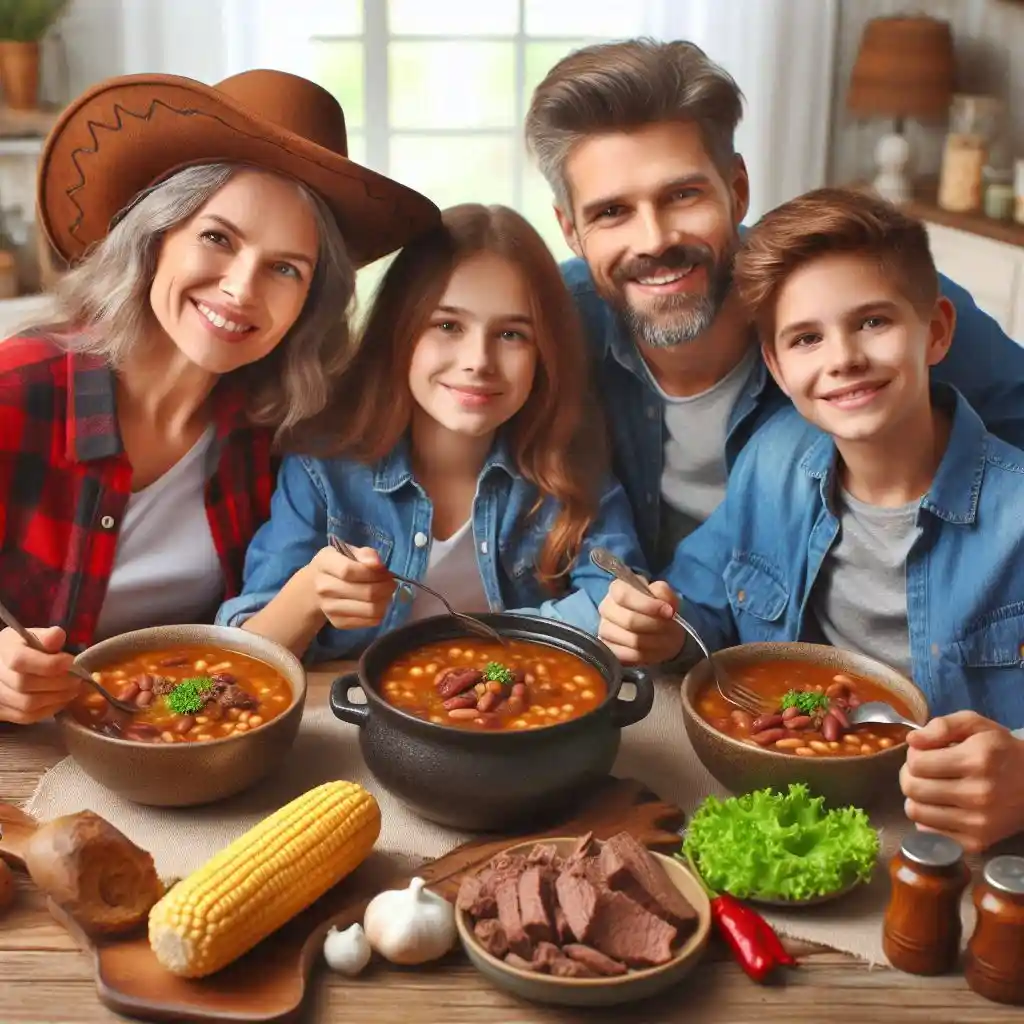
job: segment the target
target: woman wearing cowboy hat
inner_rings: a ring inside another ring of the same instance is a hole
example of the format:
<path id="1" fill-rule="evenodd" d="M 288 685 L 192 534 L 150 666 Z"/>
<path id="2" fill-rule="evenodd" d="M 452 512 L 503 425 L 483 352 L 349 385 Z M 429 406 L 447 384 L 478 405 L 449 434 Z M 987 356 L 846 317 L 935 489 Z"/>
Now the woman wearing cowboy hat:
<path id="1" fill-rule="evenodd" d="M 0 721 L 30 723 L 58 711 L 77 692 L 67 651 L 130 628 L 210 617 L 222 599 L 238 592 L 246 545 L 267 514 L 274 483 L 274 451 L 302 423 L 321 411 L 349 347 L 346 320 L 357 267 L 389 253 L 437 222 L 440 213 L 428 199 L 348 160 L 343 112 L 331 95 L 306 79 L 278 72 L 252 70 L 210 87 L 188 79 L 155 75 L 119 77 L 91 89 L 63 112 L 39 160 L 38 217 L 54 251 L 71 266 L 57 289 L 58 318 L 0 344 L 0 599 L 42 642 L 49 654 L 30 649 L 10 628 L 0 632 Z"/>

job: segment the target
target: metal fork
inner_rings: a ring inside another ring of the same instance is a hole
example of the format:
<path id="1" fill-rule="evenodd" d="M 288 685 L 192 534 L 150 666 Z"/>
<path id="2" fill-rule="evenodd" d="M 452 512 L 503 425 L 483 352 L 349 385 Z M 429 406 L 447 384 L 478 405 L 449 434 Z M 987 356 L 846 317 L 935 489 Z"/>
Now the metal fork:
<path id="1" fill-rule="evenodd" d="M 726 701 L 755 716 L 763 714 L 767 709 L 766 703 L 757 693 L 729 679 L 727 686 L 723 686 L 717 665 L 710 651 L 695 628 L 677 612 L 673 618 L 696 642 L 704 654 L 710 666 L 718 691 Z M 590 557 L 593 563 L 606 572 L 628 584 L 648 596 L 654 596 L 647 583 L 615 555 L 606 549 L 600 547 L 592 549 Z"/>
<path id="2" fill-rule="evenodd" d="M 415 579 L 404 576 L 390 570 L 387 570 L 395 580 L 408 586 L 418 588 L 434 597 L 445 606 L 449 615 L 465 625 L 470 631 L 496 641 L 507 647 L 507 640 L 495 629 L 472 616 L 455 610 L 444 596 L 432 588 Z M 351 548 L 346 542 L 331 534 L 328 538 L 332 548 L 351 560 L 357 560 Z"/>
<path id="3" fill-rule="evenodd" d="M 80 666 L 73 663 L 68 670 L 70 674 L 85 682 L 104 697 L 114 708 L 133 715 L 138 709 L 135 704 L 123 701 L 115 697 L 100 684 L 93 679 L 91 674 Z M 0 602 L 0 620 L 16 632 L 23 641 L 31 648 L 41 653 L 48 653 L 35 636 L 22 626 L 16 617 Z"/>

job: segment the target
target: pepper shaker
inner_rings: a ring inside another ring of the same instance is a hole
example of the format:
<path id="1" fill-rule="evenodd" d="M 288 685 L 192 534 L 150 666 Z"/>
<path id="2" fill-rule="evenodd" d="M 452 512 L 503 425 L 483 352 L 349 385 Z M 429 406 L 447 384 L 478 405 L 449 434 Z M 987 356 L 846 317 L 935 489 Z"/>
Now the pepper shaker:
<path id="1" fill-rule="evenodd" d="M 977 924 L 968 944 L 964 976 L 970 988 L 983 997 L 996 1002 L 1024 1006 L 1024 856 L 998 856 L 989 861 L 984 868 L 982 882 L 975 887 L 972 897 L 977 913 Z"/>
<path id="2" fill-rule="evenodd" d="M 889 865 L 891 891 L 883 926 L 883 950 L 894 967 L 904 972 L 920 975 L 936 975 L 949 972 L 956 966 L 962 933 L 959 901 L 972 876 L 964 858 L 963 848 L 954 840 L 938 833 L 915 831 L 907 837 Z"/>

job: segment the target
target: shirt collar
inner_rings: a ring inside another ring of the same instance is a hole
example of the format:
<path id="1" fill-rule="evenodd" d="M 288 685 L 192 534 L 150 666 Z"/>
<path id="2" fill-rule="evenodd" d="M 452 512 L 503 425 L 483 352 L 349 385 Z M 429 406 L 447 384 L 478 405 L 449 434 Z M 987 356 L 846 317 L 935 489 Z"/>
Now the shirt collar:
<path id="1" fill-rule="evenodd" d="M 952 417 L 951 431 L 947 446 L 929 489 L 921 501 L 922 508 L 951 523 L 969 524 L 975 521 L 988 448 L 988 434 L 980 417 L 958 391 L 948 384 L 936 383 L 932 385 L 932 401 L 949 411 Z M 832 436 L 822 433 L 809 449 L 801 462 L 801 467 L 809 476 L 820 479 L 823 501 L 831 492 L 837 452 Z"/>
<path id="2" fill-rule="evenodd" d="M 66 354 L 68 379 L 66 419 L 66 455 L 70 461 L 87 462 L 121 455 L 124 450 L 117 421 L 115 375 L 108 362 L 101 356 L 71 351 Z M 247 423 L 247 393 L 241 382 L 227 377 L 219 380 L 214 392 L 214 422 L 217 438 L 222 439 Z"/>
<path id="3" fill-rule="evenodd" d="M 384 493 L 391 493 L 415 481 L 413 473 L 409 440 L 406 433 L 390 452 L 377 461 L 374 467 L 374 490 Z M 494 469 L 501 469 L 514 479 L 518 474 L 516 463 L 509 446 L 507 436 L 500 431 L 482 468 L 478 479 L 482 479 Z"/>

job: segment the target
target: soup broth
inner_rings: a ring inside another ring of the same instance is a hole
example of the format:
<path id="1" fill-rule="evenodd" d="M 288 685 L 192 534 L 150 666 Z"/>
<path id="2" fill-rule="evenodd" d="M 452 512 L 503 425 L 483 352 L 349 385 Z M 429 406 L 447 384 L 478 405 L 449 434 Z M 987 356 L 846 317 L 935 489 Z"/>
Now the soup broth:
<path id="1" fill-rule="evenodd" d="M 701 718 L 716 729 L 737 740 L 780 753 L 806 757 L 835 757 L 873 754 L 903 742 L 909 730 L 906 726 L 871 724 L 851 728 L 847 716 L 850 710 L 867 701 L 885 701 L 906 718 L 914 717 L 905 701 L 881 684 L 859 675 L 834 670 L 814 663 L 794 660 L 779 660 L 728 669 L 729 678 L 759 695 L 771 711 L 756 717 L 727 703 L 713 684 L 706 686 L 697 694 L 696 709 Z"/>
<path id="2" fill-rule="evenodd" d="M 433 723 L 478 730 L 527 730 L 563 723 L 586 714 L 606 700 L 607 688 L 601 672 L 575 655 L 542 644 L 512 639 L 506 644 L 464 637 L 457 641 L 443 641 L 422 646 L 392 663 L 382 676 L 381 695 L 388 704 Z"/>
<path id="3" fill-rule="evenodd" d="M 93 678 L 120 699 L 135 703 L 138 709 L 133 716 L 111 707 L 99 693 L 87 690 L 72 703 L 71 712 L 77 721 L 106 735 L 136 741 L 160 743 L 206 742 L 247 733 L 260 727 L 282 714 L 292 704 L 293 692 L 287 678 L 265 663 L 247 655 L 206 645 L 179 645 L 141 653 L 113 662 L 93 673 Z"/>

